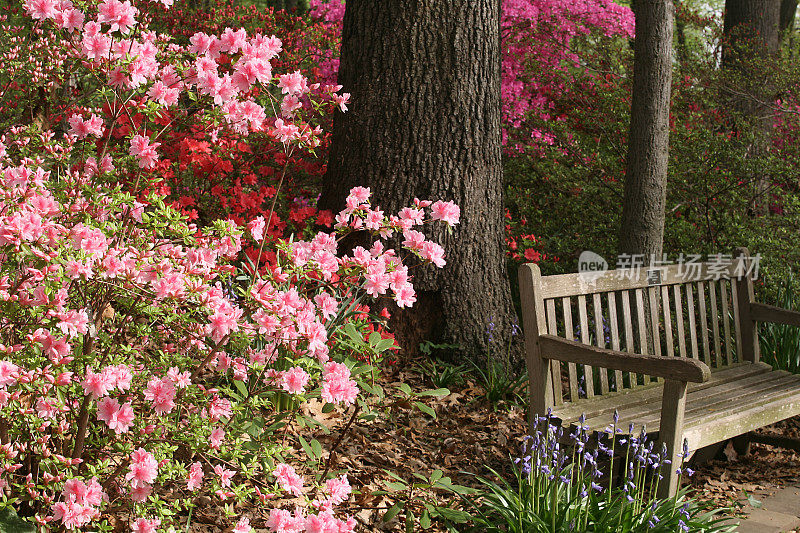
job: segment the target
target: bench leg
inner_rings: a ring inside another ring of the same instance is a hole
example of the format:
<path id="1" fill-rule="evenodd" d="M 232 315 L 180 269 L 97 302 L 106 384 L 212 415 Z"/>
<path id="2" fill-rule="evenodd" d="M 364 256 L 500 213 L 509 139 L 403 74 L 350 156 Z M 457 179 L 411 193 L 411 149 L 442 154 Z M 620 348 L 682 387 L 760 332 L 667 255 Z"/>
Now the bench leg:
<path id="1" fill-rule="evenodd" d="M 669 380 L 665 380 L 663 392 L 660 431 L 660 441 L 666 445 L 667 453 L 666 458 L 671 461 L 670 465 L 662 470 L 664 477 L 659 483 L 657 497 L 662 498 L 668 498 L 674 496 L 678 489 L 678 476 L 676 469 L 680 467 L 682 458 L 678 455 L 682 453 L 683 437 L 683 428 L 686 397 L 687 383 Z"/>

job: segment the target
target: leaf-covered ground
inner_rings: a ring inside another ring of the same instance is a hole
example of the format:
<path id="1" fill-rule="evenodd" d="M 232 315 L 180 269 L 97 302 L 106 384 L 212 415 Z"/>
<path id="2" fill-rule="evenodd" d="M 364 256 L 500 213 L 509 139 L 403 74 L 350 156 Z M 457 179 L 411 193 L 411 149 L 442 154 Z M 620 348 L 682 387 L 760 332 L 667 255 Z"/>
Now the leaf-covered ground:
<path id="1" fill-rule="evenodd" d="M 424 398 L 425 403 L 436 410 L 436 420 L 414 408 L 412 402 L 398 401 L 382 416 L 370 422 L 356 421 L 338 445 L 330 466 L 331 471 L 347 471 L 352 485 L 358 492 L 351 499 L 348 509 L 360 522 L 360 531 L 405 531 L 405 509 L 388 521 L 383 520 L 385 513 L 399 501 L 408 501 L 408 491 L 396 491 L 398 480 L 417 480 L 415 474 L 427 477 L 438 468 L 456 484 L 475 486 L 475 475 L 491 477 L 490 469 L 509 474 L 510 457 L 517 455 L 526 427 L 524 407 L 512 402 L 504 402 L 494 408 L 486 400 L 478 380 L 470 374 L 465 374 L 460 384 L 450 386 L 451 394 L 441 398 Z M 696 497 L 739 514 L 749 498 L 758 502 L 782 486 L 800 483 L 800 453 L 764 444 L 752 444 L 750 455 L 738 456 L 730 445 L 719 450 L 715 458 L 695 467 L 697 471 L 688 483 L 693 487 Z M 437 387 L 415 361 L 396 367 L 382 378 L 386 389 L 403 381 L 418 391 Z M 210 497 L 192 519 L 191 531 L 229 531 L 231 522 Z M 414 532 L 423 530 L 419 521 L 422 509 L 421 499 L 444 502 L 453 496 L 446 493 L 416 490 L 411 493 L 411 506 L 415 519 Z M 800 417 L 760 430 L 760 434 L 800 439 Z M 313 402 L 310 408 L 315 416 L 330 426 L 340 428 L 346 424 L 352 412 L 324 414 Z M 341 431 L 335 430 L 329 434 L 317 429 L 312 436 L 323 444 L 322 468 L 329 459 L 327 451 L 340 439 Z M 270 506 L 236 510 L 249 516 L 254 529 L 264 531 Z M 294 428 L 287 437 L 294 438 L 301 434 L 310 440 L 308 428 Z M 298 446 L 298 459 L 306 460 L 305 452 Z M 444 530 L 434 524 L 427 530 L 437 533 Z M 275 504 L 286 508 L 291 502 L 275 500 Z"/>

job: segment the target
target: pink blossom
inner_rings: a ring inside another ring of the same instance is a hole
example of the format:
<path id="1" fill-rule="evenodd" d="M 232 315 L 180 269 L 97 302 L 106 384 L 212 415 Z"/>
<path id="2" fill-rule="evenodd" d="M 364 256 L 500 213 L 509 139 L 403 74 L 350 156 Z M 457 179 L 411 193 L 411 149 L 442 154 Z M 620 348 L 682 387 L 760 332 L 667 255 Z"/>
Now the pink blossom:
<path id="1" fill-rule="evenodd" d="M 158 154 L 156 150 L 160 145 L 160 143 L 153 143 L 151 144 L 148 138 L 141 135 L 135 135 L 131 140 L 129 153 L 138 158 L 140 168 L 149 169 L 155 167 L 156 162 L 158 159 Z"/>
<path id="2" fill-rule="evenodd" d="M 19 368 L 16 364 L 5 360 L 0 360 L 0 387 L 5 387 L 14 385 L 17 383 Z"/>
<path id="3" fill-rule="evenodd" d="M 295 496 L 299 496 L 302 495 L 303 489 L 303 480 L 302 476 L 298 475 L 292 466 L 284 463 L 279 463 L 272 474 L 276 476 L 278 482 L 283 490 L 290 492 Z"/>
<path id="4" fill-rule="evenodd" d="M 103 119 L 95 114 L 92 114 L 89 120 L 84 120 L 79 114 L 72 114 L 69 119 L 70 129 L 70 133 L 76 135 L 80 140 L 90 135 L 98 137 L 102 136 L 105 128 L 104 127 Z"/>
<path id="5" fill-rule="evenodd" d="M 155 480 L 158 474 L 158 463 L 152 454 L 140 447 L 132 453 L 130 459 L 129 472 L 126 476 L 126 480 L 130 481 L 133 488 L 142 484 L 152 484 Z"/>
<path id="6" fill-rule="evenodd" d="M 326 491 L 329 495 L 329 500 L 332 505 L 338 505 L 345 501 L 349 496 L 352 490 L 348 480 L 346 474 L 343 474 L 337 478 L 328 479 L 325 484 Z"/>
<path id="7" fill-rule="evenodd" d="M 250 525 L 248 517 L 241 517 L 233 529 L 231 533 L 248 533 L 253 529 Z"/>
<path id="8" fill-rule="evenodd" d="M 458 224 L 460 216 L 460 210 L 459 206 L 452 202 L 435 201 L 431 206 L 432 216 L 433 220 L 440 220 L 445 222 L 451 226 Z"/>
<path id="9" fill-rule="evenodd" d="M 305 386 L 308 382 L 310 377 L 308 373 L 299 367 L 294 367 L 283 373 L 282 385 L 283 389 L 292 394 L 301 394 L 305 392 Z"/>
<path id="10" fill-rule="evenodd" d="M 219 449 L 224 438 L 225 434 L 224 430 L 221 428 L 216 428 L 211 431 L 209 439 L 209 444 L 212 449 Z"/>
<path id="11" fill-rule="evenodd" d="M 250 221 L 247 225 L 247 228 L 256 242 L 260 242 L 263 238 L 263 234 L 265 227 L 265 221 L 262 216 L 258 216 Z"/>
<path id="12" fill-rule="evenodd" d="M 85 310 L 66 310 L 66 311 L 56 314 L 56 316 L 60 321 L 58 324 L 59 329 L 65 334 L 72 338 L 76 337 L 79 334 L 85 334 L 88 330 L 88 316 Z"/>
<path id="13" fill-rule="evenodd" d="M 131 526 L 132 533 L 155 533 L 160 525 L 161 523 L 160 519 L 155 519 L 137 518 Z"/>
<path id="14" fill-rule="evenodd" d="M 306 78 L 298 71 L 293 72 L 295 73 L 280 75 L 279 80 L 278 87 L 282 89 L 282 94 L 301 95 L 309 91 Z"/>
<path id="15" fill-rule="evenodd" d="M 327 374 L 323 381 L 321 393 L 321 398 L 328 403 L 343 403 L 346 405 L 351 405 L 354 403 L 359 391 L 358 387 L 355 381 L 351 380 L 347 377 L 335 374 Z"/>
<path id="16" fill-rule="evenodd" d="M 395 295 L 394 299 L 398 306 L 402 308 L 405 307 L 411 307 L 416 301 L 416 296 L 415 292 L 413 288 L 410 284 L 405 284 L 394 289 Z"/>
<path id="17" fill-rule="evenodd" d="M 178 367 L 171 367 L 167 373 L 167 377 L 172 381 L 176 388 L 180 389 L 188 387 L 191 383 L 191 373 L 188 371 L 180 372 Z"/>
<path id="18" fill-rule="evenodd" d="M 135 23 L 135 17 L 138 12 L 137 8 L 133 7 L 129 1 L 122 2 L 118 0 L 104 0 L 99 9 L 97 22 L 111 24 L 110 31 L 120 31 L 125 34 Z"/>
<path id="19" fill-rule="evenodd" d="M 196 491 L 202 484 L 202 480 L 204 476 L 204 473 L 201 462 L 196 462 L 191 465 L 188 478 L 187 485 L 188 490 L 192 491 Z"/>
<path id="20" fill-rule="evenodd" d="M 446 265 L 444 258 L 444 250 L 439 244 L 431 241 L 427 241 L 422 245 L 421 254 L 423 258 L 433 263 L 440 268 Z"/>
<path id="21" fill-rule="evenodd" d="M 120 405 L 118 401 L 109 397 L 105 397 L 98 402 L 98 419 L 105 422 L 109 428 L 113 430 L 118 434 L 127 432 L 132 424 L 134 417 L 134 413 L 130 402 Z"/>
<path id="22" fill-rule="evenodd" d="M 170 413 L 175 406 L 174 401 L 176 390 L 172 381 L 167 378 L 160 379 L 158 378 L 152 378 L 148 383 L 144 395 L 145 399 L 151 402 L 154 410 L 159 414 Z"/>
<path id="23" fill-rule="evenodd" d="M 237 471 L 225 469 L 223 466 L 217 465 L 214 468 L 214 473 L 220 478 L 220 482 L 223 487 L 228 487 L 231 485 L 231 481 L 232 477 L 236 474 Z"/>
<path id="24" fill-rule="evenodd" d="M 92 398 L 97 398 L 105 396 L 114 388 L 113 378 L 105 372 L 96 373 L 91 369 L 87 367 L 85 376 L 82 385 L 85 395 L 91 395 Z"/>
<path id="25" fill-rule="evenodd" d="M 57 10 L 57 4 L 55 0 L 27 0 L 25 3 L 25 9 L 32 18 L 39 20 L 45 20 L 55 17 Z"/>

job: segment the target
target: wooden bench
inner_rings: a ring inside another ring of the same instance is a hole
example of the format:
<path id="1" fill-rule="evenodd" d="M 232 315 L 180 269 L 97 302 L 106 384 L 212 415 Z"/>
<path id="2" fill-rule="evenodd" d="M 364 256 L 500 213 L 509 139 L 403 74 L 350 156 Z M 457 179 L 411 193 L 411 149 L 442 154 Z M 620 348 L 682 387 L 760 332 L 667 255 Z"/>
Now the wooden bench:
<path id="1" fill-rule="evenodd" d="M 760 360 L 756 322 L 773 322 L 800 326 L 800 313 L 754 302 L 749 259 L 747 249 L 739 249 L 729 265 L 704 263 L 688 266 L 643 267 L 640 276 L 631 276 L 632 270 L 542 276 L 536 264 L 524 264 L 519 272 L 531 408 L 529 421 L 550 411 L 563 424 L 575 424 L 582 414 L 591 430 L 601 431 L 610 425 L 615 410 L 619 413 L 619 427 L 627 428 L 631 422 L 638 432 L 643 427 L 665 444 L 673 465 L 680 464 L 679 455 L 685 438 L 691 451 L 738 436 L 760 427 L 800 414 L 800 376 L 774 370 Z M 659 486 L 660 497 L 675 495 L 678 485 L 674 467 Z"/>

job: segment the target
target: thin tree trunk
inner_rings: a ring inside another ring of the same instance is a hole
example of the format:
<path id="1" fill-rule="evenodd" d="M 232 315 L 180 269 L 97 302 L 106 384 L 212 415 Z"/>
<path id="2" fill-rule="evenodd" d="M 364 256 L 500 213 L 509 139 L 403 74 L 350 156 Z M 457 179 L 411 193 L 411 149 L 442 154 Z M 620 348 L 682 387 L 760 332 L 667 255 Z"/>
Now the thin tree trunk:
<path id="1" fill-rule="evenodd" d="M 780 8 L 779 25 L 779 30 L 782 37 L 785 36 L 786 32 L 792 30 L 794 26 L 794 22 L 798 5 L 798 0 L 782 0 Z"/>
<path id="2" fill-rule="evenodd" d="M 643 254 L 646 260 L 662 257 L 667 180 L 670 95 L 672 59 L 673 5 L 671 0 L 636 0 L 633 5 L 635 16 L 634 70 L 632 103 L 622 220 L 619 242 L 619 254 Z"/>
<path id="3" fill-rule="evenodd" d="M 500 121 L 500 72 L 499 5 L 498 0 L 399 0 L 391 2 L 347 0 L 338 82 L 352 95 L 349 112 L 335 116 L 330 157 L 319 208 L 341 210 L 348 190 L 355 185 L 371 186 L 374 203 L 390 214 L 411 203 L 414 198 L 453 200 L 461 206 L 461 222 L 452 233 L 435 226 L 428 235 L 444 244 L 448 264 L 442 271 L 426 267 L 413 270 L 419 300 L 411 311 L 395 311 L 392 324 L 402 346 L 413 353 L 421 340 L 432 338 L 460 346 L 474 360 L 488 348 L 489 329 L 493 328 L 493 350 L 502 360 L 512 333 L 514 318 L 504 257 L 504 241 Z"/>

